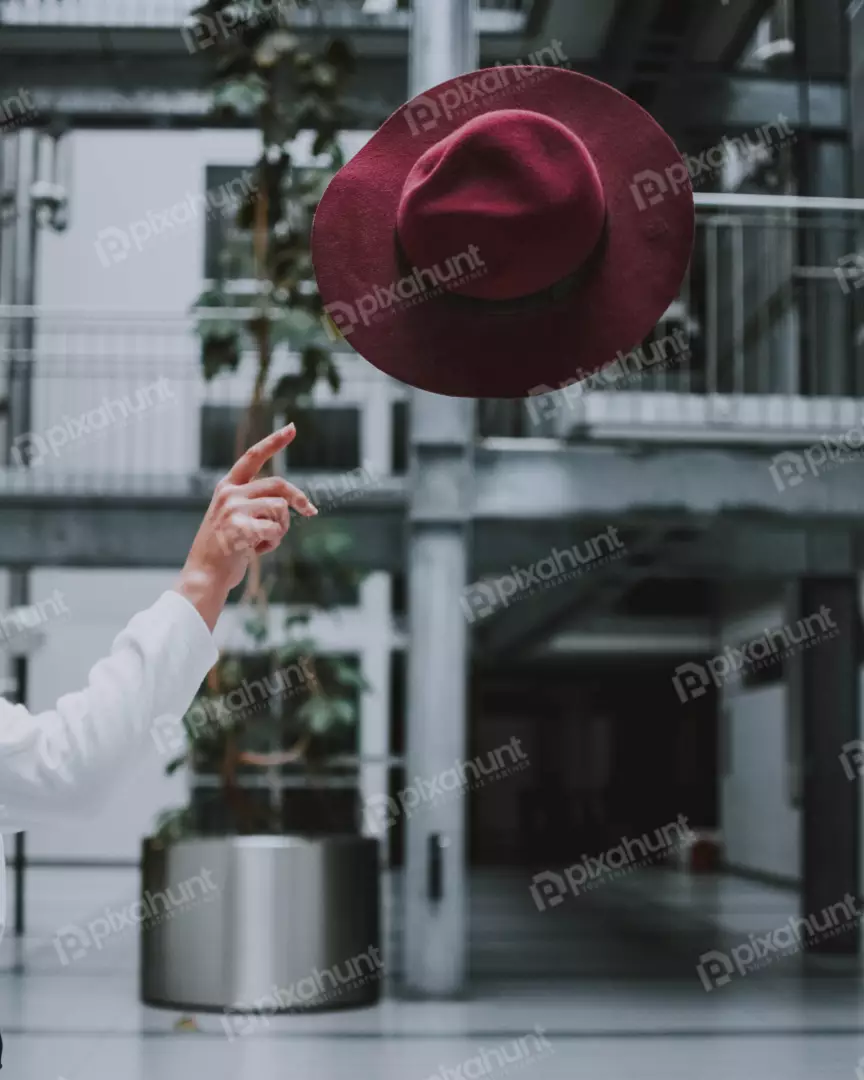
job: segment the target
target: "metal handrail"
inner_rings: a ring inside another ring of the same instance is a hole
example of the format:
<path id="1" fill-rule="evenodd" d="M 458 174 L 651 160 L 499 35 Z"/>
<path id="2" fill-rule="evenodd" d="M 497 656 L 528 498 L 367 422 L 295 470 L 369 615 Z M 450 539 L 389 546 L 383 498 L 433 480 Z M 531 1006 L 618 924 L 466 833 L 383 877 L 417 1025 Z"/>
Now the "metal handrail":
<path id="1" fill-rule="evenodd" d="M 864 212 L 864 199 L 858 198 L 748 194 L 740 193 L 696 193 L 693 198 L 697 208 L 732 210 L 765 209 L 810 211 L 817 212 Z"/>

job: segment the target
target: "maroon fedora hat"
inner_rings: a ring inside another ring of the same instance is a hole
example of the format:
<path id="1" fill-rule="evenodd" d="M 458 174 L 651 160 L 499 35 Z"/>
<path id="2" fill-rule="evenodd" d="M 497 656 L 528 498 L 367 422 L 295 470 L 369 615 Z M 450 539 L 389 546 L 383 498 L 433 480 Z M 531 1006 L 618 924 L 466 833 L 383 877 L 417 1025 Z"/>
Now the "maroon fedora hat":
<path id="1" fill-rule="evenodd" d="M 580 379 L 642 343 L 677 296 L 692 252 L 695 213 L 689 175 L 672 140 L 641 107 L 606 84 L 567 70 L 535 66 L 489 68 L 442 84 L 401 107 L 329 184 L 315 216 L 312 248 L 317 279 L 328 320 L 359 353 L 381 370 L 409 385 L 448 396 L 518 398 Z"/>

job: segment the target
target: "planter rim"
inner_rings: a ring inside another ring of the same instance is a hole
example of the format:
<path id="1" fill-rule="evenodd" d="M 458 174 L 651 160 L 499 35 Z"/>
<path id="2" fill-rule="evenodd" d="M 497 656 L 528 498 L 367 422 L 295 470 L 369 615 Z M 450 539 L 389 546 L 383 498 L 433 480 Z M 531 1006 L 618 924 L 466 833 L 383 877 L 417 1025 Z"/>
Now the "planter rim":
<path id="1" fill-rule="evenodd" d="M 187 846 L 228 846 L 236 848 L 290 849 L 323 846 L 366 845 L 378 845 L 378 838 L 342 834 L 320 837 L 308 837 L 297 834 L 284 836 L 269 835 L 185 837 L 178 840 L 165 842 L 153 836 L 144 837 L 145 846 L 169 849 Z"/>

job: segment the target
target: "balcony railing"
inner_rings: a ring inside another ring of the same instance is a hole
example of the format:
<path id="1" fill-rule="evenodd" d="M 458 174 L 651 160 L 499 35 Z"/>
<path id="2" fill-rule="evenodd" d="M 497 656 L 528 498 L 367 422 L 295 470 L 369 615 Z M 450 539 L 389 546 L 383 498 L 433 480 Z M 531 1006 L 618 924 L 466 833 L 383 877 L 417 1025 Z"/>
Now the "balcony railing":
<path id="1" fill-rule="evenodd" d="M 201 496 L 226 471 L 236 451 L 236 431 L 247 409 L 257 368 L 253 351 L 243 354 L 237 370 L 206 382 L 202 374 L 200 341 L 191 315 L 83 313 L 32 308 L 0 307 L 0 438 L 6 448 L 7 468 L 0 467 L 0 491 L 18 492 Z M 320 485 L 322 499 L 356 499 L 366 493 L 386 500 L 395 453 L 396 405 L 406 397 L 406 388 L 348 352 L 338 359 L 343 383 L 338 395 L 322 385 L 299 424 L 306 436 L 291 472 L 301 471 L 310 483 Z M 269 389 L 283 376 L 298 371 L 297 357 L 284 346 L 275 347 Z M 218 311 L 220 318 L 245 319 L 248 311 Z M 284 419 L 277 411 L 272 418 L 274 425 Z"/>
<path id="2" fill-rule="evenodd" d="M 180 28 L 196 5 L 193 0 L 0 0 L 0 25 L 57 27 L 62 26 L 93 27 Z M 280 8 L 295 26 L 316 25 L 323 19 L 326 25 L 354 29 L 370 28 L 404 30 L 409 25 L 410 13 L 398 0 L 374 0 L 367 4 L 360 0 L 325 0 L 320 12 L 313 7 L 300 9 L 290 0 L 244 0 L 244 6 L 256 17 L 278 20 Z M 533 0 L 478 0 L 480 30 L 504 32 L 518 30 Z"/>
<path id="3" fill-rule="evenodd" d="M 516 402 L 484 401 L 478 405 L 478 437 L 589 437 L 629 441 L 672 440 L 795 443 L 860 429 L 864 376 L 864 201 L 772 199 L 700 196 L 695 256 L 685 286 L 648 343 L 594 377 Z M 232 454 L 232 425 L 248 399 L 256 364 L 250 352 L 235 373 L 204 381 L 193 316 L 68 312 L 0 307 L 0 393 L 7 405 L 0 417 L 0 438 L 10 446 L 9 422 L 17 436 L 0 489 L 10 491 L 197 493 L 213 481 Z M 334 425 L 317 438 L 322 455 L 307 466 L 313 471 L 352 471 L 340 439 L 356 441 L 356 464 L 388 475 L 403 469 L 407 389 L 348 351 L 339 358 L 345 384 L 338 396 L 323 388 L 314 405 L 329 409 Z M 273 360 L 272 380 L 294 371 L 297 360 L 283 344 Z M 28 432 L 22 432 L 21 409 L 29 412 Z M 357 413 L 350 418 L 331 414 L 344 407 Z M 216 458 L 208 441 L 222 440 Z"/>
<path id="4" fill-rule="evenodd" d="M 577 432 L 604 437 L 779 441 L 813 438 L 813 431 L 842 430 L 861 424 L 857 399 L 864 395 L 864 200 L 822 199 L 717 194 L 697 196 L 697 235 L 691 268 L 679 298 L 641 350 L 622 357 L 593 378 L 584 378 L 577 384 L 543 394 L 526 402 L 488 402 L 481 404 L 481 432 L 487 436 L 570 436 Z"/>

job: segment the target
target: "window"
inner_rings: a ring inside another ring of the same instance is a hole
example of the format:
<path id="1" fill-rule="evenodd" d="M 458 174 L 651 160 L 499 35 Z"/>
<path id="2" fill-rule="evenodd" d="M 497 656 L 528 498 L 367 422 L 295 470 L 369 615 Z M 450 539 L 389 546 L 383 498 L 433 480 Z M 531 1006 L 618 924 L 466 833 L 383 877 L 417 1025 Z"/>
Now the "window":
<path id="1" fill-rule="evenodd" d="M 250 167 L 232 166 L 210 166 L 206 168 L 205 181 L 208 202 L 205 232 L 205 278 L 232 281 L 256 278 L 253 241 L 251 233 L 240 229 L 235 225 L 236 213 L 243 191 L 249 191 L 248 177 L 252 174 Z"/>
<path id="2" fill-rule="evenodd" d="M 244 408 L 236 406 L 206 405 L 202 407 L 201 426 L 200 468 L 208 470 L 228 471 L 234 463 L 238 428 L 243 416 Z"/>
<path id="3" fill-rule="evenodd" d="M 286 471 L 308 471 L 313 472 L 350 471 L 361 467 L 360 436 L 360 415 L 358 407 L 341 406 L 337 407 L 316 407 L 293 411 L 292 418 L 303 435 L 286 452 Z M 210 470 L 228 471 L 236 458 L 237 432 L 247 410 L 241 406 L 223 405 L 203 405 L 201 423 L 200 468 Z"/>
<path id="4" fill-rule="evenodd" d="M 409 407 L 408 401 L 397 401 L 392 404 L 392 425 L 391 470 L 394 475 L 404 475 L 408 470 Z"/>
<path id="5" fill-rule="evenodd" d="M 352 470 L 361 466 L 360 436 L 360 413 L 358 407 L 328 406 L 294 410 L 290 419 L 296 422 L 301 437 L 285 451 L 288 469 L 313 471 Z"/>

